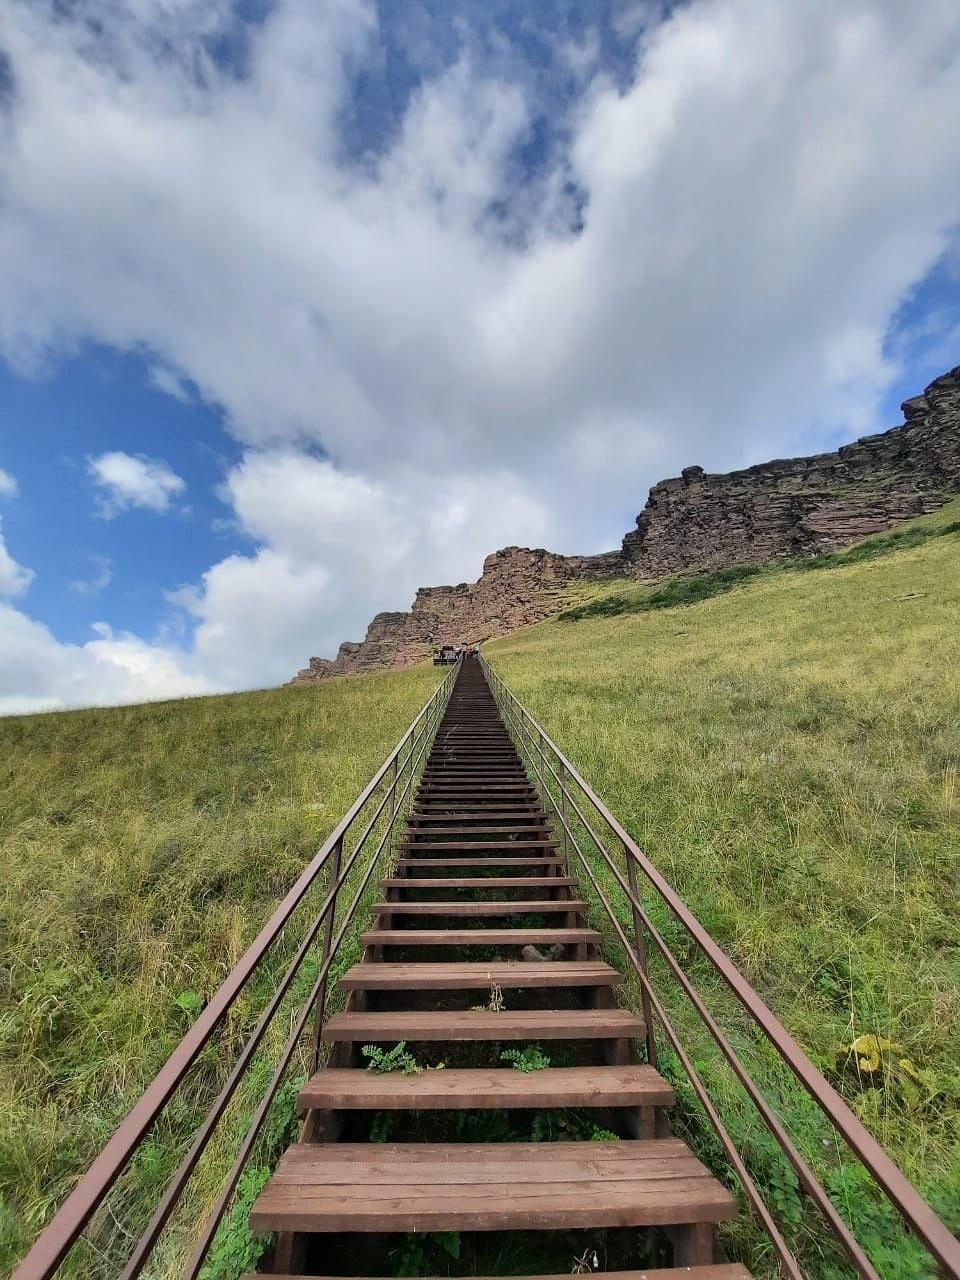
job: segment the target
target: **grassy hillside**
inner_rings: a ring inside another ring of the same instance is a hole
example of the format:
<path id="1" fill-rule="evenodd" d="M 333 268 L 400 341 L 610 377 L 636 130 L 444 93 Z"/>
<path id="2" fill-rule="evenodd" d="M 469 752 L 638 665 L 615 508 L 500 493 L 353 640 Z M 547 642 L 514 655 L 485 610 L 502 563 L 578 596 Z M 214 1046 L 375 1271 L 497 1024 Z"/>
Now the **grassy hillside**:
<path id="1" fill-rule="evenodd" d="M 311 687 L 126 708 L 0 719 L 0 1275 L 6 1273 L 172 1049 L 202 1001 L 216 988 L 287 888 L 411 721 L 439 678 L 431 667 Z M 139 1172 L 159 1179 L 170 1161 L 157 1155 L 157 1167 Z"/>
<path id="2" fill-rule="evenodd" d="M 960 501 L 936 515 L 812 565 L 706 575 L 648 587 L 616 583 L 564 617 L 494 642 L 485 650 L 496 669 L 583 772 L 814 1058 L 844 1091 L 864 1121 L 955 1227 L 960 1226 L 960 594 Z M 872 1079 L 859 1079 L 837 1047 L 872 1032 L 898 1044 Z M 787 1088 L 782 1104 L 808 1148 L 816 1146 L 815 1125 Z M 925 1274 L 900 1257 L 879 1267 L 885 1276 Z M 735 1088 L 721 1083 L 734 1111 L 742 1104 Z M 740 1137 L 748 1146 L 755 1137 L 743 1113 Z M 876 1237 L 887 1228 L 868 1223 Z"/>

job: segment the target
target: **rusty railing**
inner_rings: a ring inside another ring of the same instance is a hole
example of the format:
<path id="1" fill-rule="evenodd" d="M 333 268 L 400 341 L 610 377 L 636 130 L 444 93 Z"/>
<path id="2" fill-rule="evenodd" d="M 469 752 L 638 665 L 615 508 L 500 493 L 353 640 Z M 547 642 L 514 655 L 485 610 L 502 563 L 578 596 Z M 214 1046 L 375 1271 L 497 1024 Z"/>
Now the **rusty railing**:
<path id="1" fill-rule="evenodd" d="M 840 1215 L 824 1186 L 795 1146 L 786 1129 L 658 929 L 638 891 L 638 872 L 654 899 L 683 930 L 735 998 L 753 1028 L 760 1032 L 870 1177 L 945 1277 L 960 1280 L 960 1241 L 950 1232 L 809 1058 L 569 760 L 481 654 L 482 666 L 505 720 L 556 821 L 567 856 L 575 853 L 624 951 L 639 985 L 647 1029 L 647 1054 L 652 1066 L 657 1060 L 655 1025 L 670 1045 L 719 1142 L 751 1208 L 767 1234 L 783 1273 L 792 1280 L 805 1280 L 805 1274 L 721 1118 L 718 1108 L 648 976 L 647 951 L 648 943 L 695 1012 L 703 1028 L 738 1081 L 856 1275 L 863 1280 L 882 1280 L 851 1229 Z M 629 937 L 597 875 L 599 870 L 624 896 L 631 919 L 633 938 Z M 622 855 L 622 867 L 608 849 L 608 844 Z"/>
<path id="2" fill-rule="evenodd" d="M 232 1165 L 200 1233 L 183 1275 L 190 1280 L 199 1275 L 273 1104 L 298 1051 L 310 1070 L 317 1068 L 328 976 L 385 849 L 389 852 L 460 668 L 451 668 L 389 756 L 307 866 L 138 1101 L 55 1214 L 15 1272 L 12 1280 L 49 1280 L 81 1241 L 94 1213 L 107 1201 L 189 1077 L 201 1054 L 224 1024 L 227 1014 L 271 961 L 279 966 L 277 942 L 290 929 L 303 927 L 303 936 L 282 974 L 269 978 L 270 995 L 178 1165 L 138 1238 L 117 1222 L 112 1247 L 126 1246 L 116 1263 L 100 1258 L 96 1269 L 131 1280 L 146 1267 L 241 1082 L 250 1079 L 250 1068 L 288 993 L 312 970 L 304 962 L 319 963 L 309 991 L 293 1021 L 269 1082 L 255 1108 Z M 304 925 L 293 917 L 312 893 L 323 895 L 318 909 Z M 341 892 L 348 883 L 356 888 L 345 910 L 338 912 Z"/>

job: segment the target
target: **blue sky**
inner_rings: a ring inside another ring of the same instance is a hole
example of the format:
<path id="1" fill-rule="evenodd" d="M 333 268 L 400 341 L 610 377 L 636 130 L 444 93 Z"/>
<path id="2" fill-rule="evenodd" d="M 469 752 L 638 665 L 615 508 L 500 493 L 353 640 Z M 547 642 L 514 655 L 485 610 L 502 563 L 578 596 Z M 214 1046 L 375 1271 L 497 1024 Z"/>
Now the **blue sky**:
<path id="1" fill-rule="evenodd" d="M 960 359 L 960 11 L 947 0 L 771 7 L 758 0 L 694 0 L 681 8 L 624 0 L 442 0 L 300 0 L 46 5 L 15 0 L 0 20 L 0 271 L 0 711 L 107 702 L 272 684 L 361 630 L 375 610 L 407 607 L 417 585 L 477 577 L 484 554 L 510 542 L 589 552 L 614 546 L 643 505 L 648 485 L 692 463 L 719 470 L 834 445 L 899 421 L 899 403 Z"/>
<path id="2" fill-rule="evenodd" d="M 30 591 L 31 613 L 54 629 L 61 639 L 81 644 L 88 637 L 91 623 L 107 617 L 125 629 L 148 635 L 169 622 L 170 609 L 159 590 L 195 581 L 216 558 L 249 547 L 249 540 L 235 529 L 229 508 L 216 496 L 225 473 L 240 458 L 237 445 L 223 428 L 218 414 L 196 402 L 187 404 L 149 384 L 149 368 L 141 356 L 92 346 L 63 361 L 42 377 L 20 378 L 7 367 L 0 368 L 0 396 L 6 422 L 16 422 L 22 429 L 3 433 L 3 467 L 17 478 L 20 498 L 4 509 L 4 529 L 8 542 L 37 575 Z M 189 484 L 187 495 L 162 517 L 149 509 L 136 507 L 108 519 L 97 511 L 102 491 L 89 471 L 89 459 L 118 449 L 163 460 Z M 109 582 L 97 587 L 108 560 Z"/>

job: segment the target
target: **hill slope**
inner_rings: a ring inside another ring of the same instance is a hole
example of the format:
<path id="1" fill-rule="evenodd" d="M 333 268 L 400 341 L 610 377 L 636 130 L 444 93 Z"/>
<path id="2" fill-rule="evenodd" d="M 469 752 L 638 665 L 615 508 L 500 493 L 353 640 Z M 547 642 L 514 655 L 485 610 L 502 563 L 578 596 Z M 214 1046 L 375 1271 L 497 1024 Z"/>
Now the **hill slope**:
<path id="1" fill-rule="evenodd" d="M 362 642 L 343 642 L 335 659 L 313 657 L 292 683 L 311 683 L 335 675 L 408 666 L 427 657 L 434 643 L 475 644 L 549 617 L 580 594 L 585 584 L 619 575 L 645 581 L 683 571 L 761 563 L 829 552 L 916 516 L 936 510 L 960 490 L 960 366 L 934 380 L 923 393 L 903 403 L 904 424 L 819 455 L 767 462 L 726 474 L 708 474 L 699 466 L 686 467 L 680 476 L 654 485 L 632 531 L 627 533 L 619 550 L 592 556 L 568 556 L 510 546 L 487 557 L 478 582 L 419 589 L 409 612 L 380 613 L 373 619 Z"/>
<path id="2" fill-rule="evenodd" d="M 313 691 L 285 690 L 111 709 L 0 719 L 0 1128 L 0 1275 L 6 1273 L 167 1057 L 202 1002 L 217 987 L 278 901 L 409 724 L 439 679 L 432 667 L 329 684 Z M 135 1174 L 155 1189 L 171 1171 L 176 1120 Z M 180 1117 L 187 1133 L 204 1092 L 194 1080 L 194 1093 Z M 235 1037 L 241 1031 L 242 1009 L 230 1025 Z M 128 1181 L 127 1204 L 137 1195 Z"/>
<path id="3" fill-rule="evenodd" d="M 941 512 L 809 567 L 766 569 L 738 582 L 736 572 L 673 580 L 663 585 L 596 588 L 593 602 L 485 647 L 492 664 L 582 771 L 819 1064 L 838 1079 L 863 1119 L 946 1216 L 960 1228 L 960 1070 L 960 500 Z M 837 1046 L 872 1032 L 899 1044 L 914 1073 L 893 1066 L 876 1088 L 840 1078 Z M 714 592 L 698 604 L 670 604 Z"/>

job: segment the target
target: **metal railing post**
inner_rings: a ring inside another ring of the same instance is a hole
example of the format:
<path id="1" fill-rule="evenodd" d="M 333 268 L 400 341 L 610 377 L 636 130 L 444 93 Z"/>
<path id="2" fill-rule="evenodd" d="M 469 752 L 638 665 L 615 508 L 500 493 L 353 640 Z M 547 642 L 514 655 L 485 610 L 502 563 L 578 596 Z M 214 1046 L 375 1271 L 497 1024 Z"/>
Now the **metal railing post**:
<path id="1" fill-rule="evenodd" d="M 393 763 L 391 781 L 391 798 L 389 818 L 389 827 L 390 831 L 389 850 L 390 858 L 392 859 L 395 846 L 394 838 L 395 834 L 395 823 L 398 807 L 397 795 L 399 782 L 399 758 L 395 757 Z"/>
<path id="2" fill-rule="evenodd" d="M 653 1015 L 649 992 L 646 986 L 641 982 L 641 1000 L 646 1029 L 646 1047 L 648 1064 L 653 1067 L 657 1067 L 657 1055 Z M 635 906 L 631 903 L 637 959 L 644 977 L 648 975 L 646 948 L 643 927 L 640 915 Z M 638 899 L 638 886 L 635 861 L 628 846 L 623 845 L 627 868 L 627 879 L 633 899 Z"/>
<path id="3" fill-rule="evenodd" d="M 570 850 L 570 840 L 568 828 L 569 822 L 569 816 L 567 790 L 567 775 L 566 766 L 561 763 L 559 772 L 560 802 L 560 810 L 562 834 L 562 841 L 564 856 L 569 864 Z"/>
<path id="4" fill-rule="evenodd" d="M 330 956 L 340 889 L 339 880 L 341 868 L 343 841 L 342 836 L 336 843 L 332 852 L 330 880 L 334 895 L 332 904 L 324 922 L 323 937 L 321 948 L 321 967 L 327 962 Z M 316 1072 L 319 1068 L 321 1036 L 324 1017 L 327 986 L 327 974 L 324 974 L 317 997 L 310 1055 L 311 1071 Z"/>

